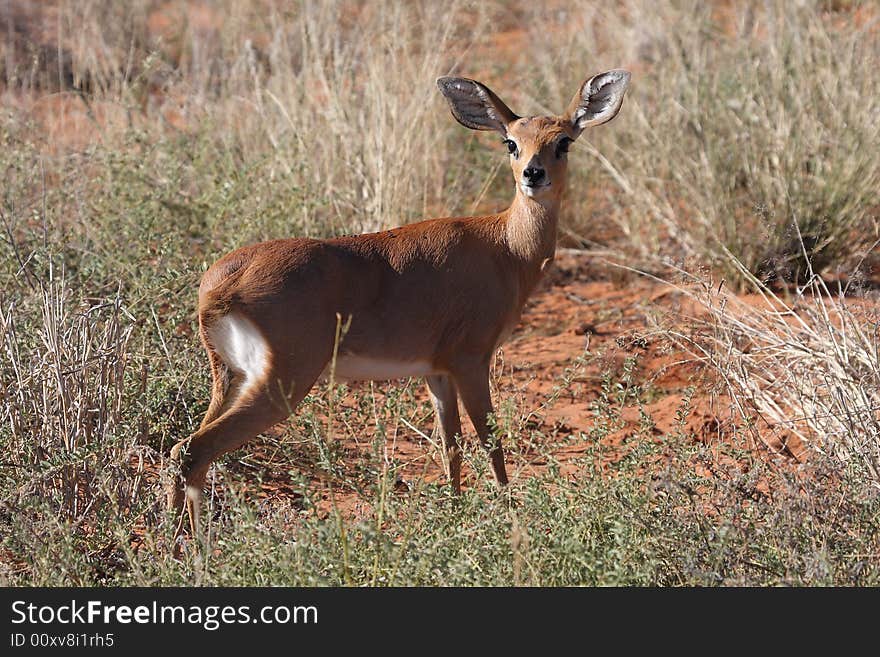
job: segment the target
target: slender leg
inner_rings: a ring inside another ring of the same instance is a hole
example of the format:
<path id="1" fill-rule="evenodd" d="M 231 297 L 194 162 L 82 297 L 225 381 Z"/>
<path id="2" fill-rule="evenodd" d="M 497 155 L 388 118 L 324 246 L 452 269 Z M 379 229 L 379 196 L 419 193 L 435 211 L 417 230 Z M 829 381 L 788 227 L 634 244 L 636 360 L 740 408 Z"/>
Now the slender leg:
<path id="1" fill-rule="evenodd" d="M 220 416 L 227 409 L 238 393 L 239 382 L 235 381 L 233 373 L 228 370 L 215 350 L 209 344 L 201 317 L 199 330 L 202 343 L 206 350 L 209 359 L 212 379 L 211 401 L 200 426 L 205 427 Z"/>
<path id="2" fill-rule="evenodd" d="M 455 494 L 460 493 L 460 489 L 462 454 L 458 441 L 461 434 L 461 426 L 456 388 L 450 377 L 445 375 L 426 376 L 426 380 L 435 412 L 435 431 L 441 435 L 444 447 L 443 459 L 447 476 Z"/>
<path id="3" fill-rule="evenodd" d="M 222 415 L 232 407 L 240 395 L 244 384 L 244 376 L 234 373 L 227 373 L 220 370 L 215 376 L 212 388 L 212 399 L 199 428 L 204 428 Z"/>
<path id="4" fill-rule="evenodd" d="M 239 399 L 225 414 L 201 428 L 188 440 L 177 444 L 172 451 L 172 460 L 180 463 L 180 479 L 174 482 L 174 489 L 169 496 L 169 503 L 173 510 L 180 509 L 185 501 L 193 535 L 198 535 L 200 502 L 206 475 L 211 464 L 223 454 L 241 446 L 288 415 L 287 409 L 274 404 L 265 393 L 260 392 L 247 398 Z M 182 519 L 175 537 L 181 533 L 183 526 Z"/>
<path id="5" fill-rule="evenodd" d="M 457 368 L 453 375 L 454 382 L 467 412 L 484 447 L 489 453 L 493 475 L 497 483 L 502 486 L 508 484 L 508 479 L 505 468 L 503 451 L 499 437 L 494 435 L 489 418 L 493 411 L 489 386 L 489 375 L 488 362 L 476 361 L 463 367 Z"/>
<path id="6" fill-rule="evenodd" d="M 320 368 L 315 368 L 314 375 L 300 378 L 302 385 L 297 386 L 287 400 L 279 399 L 277 394 L 272 395 L 264 383 L 254 384 L 238 393 L 238 397 L 231 400 L 227 397 L 223 404 L 226 409 L 218 418 L 204 425 L 189 438 L 175 445 L 171 453 L 172 461 L 180 464 L 180 477 L 172 482 L 168 497 L 170 510 L 181 510 L 185 502 L 193 534 L 197 536 L 199 524 L 199 506 L 206 475 L 211 464 L 222 455 L 240 447 L 263 431 L 286 418 L 306 395 L 320 372 Z M 183 529 L 182 515 L 175 539 Z"/>
<path id="7" fill-rule="evenodd" d="M 212 349 L 208 350 L 213 381 L 212 386 L 212 394 L 209 406 L 200 425 L 200 432 L 228 411 L 234 404 L 238 398 L 242 387 L 243 377 L 234 373 L 227 372 L 219 357 Z M 182 509 L 184 502 L 184 481 L 183 472 L 173 474 L 167 489 L 167 508 L 171 511 L 176 511 Z M 191 441 L 199 432 L 176 443 L 172 448 L 170 455 L 171 465 L 182 471 L 186 455 L 187 449 Z M 182 521 L 178 528 L 177 535 L 182 530 Z"/>

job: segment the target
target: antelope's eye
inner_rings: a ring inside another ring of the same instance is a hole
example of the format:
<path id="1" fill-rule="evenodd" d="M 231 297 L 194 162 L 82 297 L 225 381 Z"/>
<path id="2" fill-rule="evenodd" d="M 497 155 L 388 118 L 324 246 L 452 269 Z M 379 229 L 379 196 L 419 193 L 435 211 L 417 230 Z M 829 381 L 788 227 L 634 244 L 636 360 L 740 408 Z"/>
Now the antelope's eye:
<path id="1" fill-rule="evenodd" d="M 512 140 L 507 139 L 503 142 L 511 155 L 515 155 L 517 152 L 517 147 L 516 143 Z"/>
<path id="2" fill-rule="evenodd" d="M 556 153 L 557 157 L 561 157 L 561 156 L 569 151 L 569 147 L 573 140 L 567 137 L 563 137 L 557 144 Z"/>

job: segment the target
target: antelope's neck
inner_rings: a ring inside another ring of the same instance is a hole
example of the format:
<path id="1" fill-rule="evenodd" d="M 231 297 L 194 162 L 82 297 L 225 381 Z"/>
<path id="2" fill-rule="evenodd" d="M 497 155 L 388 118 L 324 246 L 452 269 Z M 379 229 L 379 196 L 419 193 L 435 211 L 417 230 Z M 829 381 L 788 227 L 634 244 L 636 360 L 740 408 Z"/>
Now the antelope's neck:
<path id="1" fill-rule="evenodd" d="M 548 263 L 554 256 L 556 245 L 559 208 L 559 196 L 555 195 L 545 200 L 538 201 L 525 195 L 521 190 L 517 189 L 516 197 L 507 212 L 506 233 L 507 244 L 513 256 L 522 262 L 529 279 L 534 278 L 529 287 L 534 284 Z"/>

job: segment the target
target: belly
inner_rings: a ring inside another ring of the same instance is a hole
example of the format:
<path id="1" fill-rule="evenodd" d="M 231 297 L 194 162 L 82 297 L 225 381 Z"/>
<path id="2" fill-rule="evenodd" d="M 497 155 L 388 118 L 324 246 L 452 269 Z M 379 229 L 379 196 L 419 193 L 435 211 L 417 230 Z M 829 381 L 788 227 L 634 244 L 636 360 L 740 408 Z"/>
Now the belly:
<path id="1" fill-rule="evenodd" d="M 341 381 L 386 380 L 413 377 L 420 377 L 437 373 L 435 367 L 427 360 L 402 361 L 349 354 L 340 354 L 336 360 L 335 375 L 335 381 Z M 327 380 L 331 374 L 329 365 L 322 374 L 321 380 Z"/>

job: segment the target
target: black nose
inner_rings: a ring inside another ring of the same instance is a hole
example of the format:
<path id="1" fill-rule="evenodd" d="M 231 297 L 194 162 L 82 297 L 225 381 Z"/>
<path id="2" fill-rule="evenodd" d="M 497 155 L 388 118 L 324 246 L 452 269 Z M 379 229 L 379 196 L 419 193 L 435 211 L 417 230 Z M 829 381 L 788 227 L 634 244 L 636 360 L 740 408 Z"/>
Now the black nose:
<path id="1" fill-rule="evenodd" d="M 523 175 L 526 180 L 527 181 L 532 184 L 536 184 L 543 180 L 545 175 L 545 171 L 543 168 L 529 167 L 523 171 Z"/>

